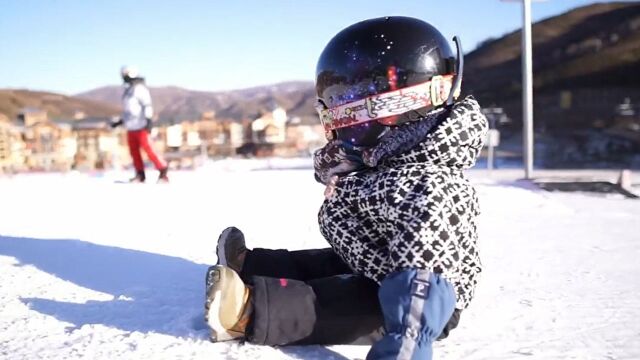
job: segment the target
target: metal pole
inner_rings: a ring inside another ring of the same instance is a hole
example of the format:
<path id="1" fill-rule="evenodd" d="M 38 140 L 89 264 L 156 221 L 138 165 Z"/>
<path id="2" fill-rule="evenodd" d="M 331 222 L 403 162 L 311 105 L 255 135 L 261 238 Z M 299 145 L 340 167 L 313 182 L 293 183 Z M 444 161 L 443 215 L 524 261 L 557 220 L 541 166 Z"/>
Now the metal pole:
<path id="1" fill-rule="evenodd" d="M 493 170 L 494 166 L 493 164 L 494 160 L 494 147 L 492 143 L 489 143 L 488 150 L 488 154 L 487 159 L 488 157 L 487 165 L 489 171 Z"/>
<path id="2" fill-rule="evenodd" d="M 523 144 L 525 179 L 531 179 L 533 175 L 533 106 L 533 87 L 532 64 L 531 8 L 531 0 L 523 0 L 522 4 L 523 8 L 522 55 L 522 68 L 523 72 L 522 76 L 523 86 Z"/>

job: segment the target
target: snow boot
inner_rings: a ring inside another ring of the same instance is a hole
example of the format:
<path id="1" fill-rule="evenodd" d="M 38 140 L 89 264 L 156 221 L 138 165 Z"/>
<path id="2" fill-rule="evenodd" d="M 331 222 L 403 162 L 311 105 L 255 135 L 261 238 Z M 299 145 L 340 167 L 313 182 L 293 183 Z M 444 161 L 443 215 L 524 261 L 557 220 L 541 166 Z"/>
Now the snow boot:
<path id="1" fill-rule="evenodd" d="M 136 173 L 134 177 L 129 180 L 130 183 L 144 183 L 146 179 L 145 172 L 143 171 L 136 171 Z"/>
<path id="2" fill-rule="evenodd" d="M 246 255 L 247 250 L 243 233 L 238 229 L 234 227 L 228 227 L 219 235 L 216 252 L 218 259 L 218 265 L 223 265 L 228 267 L 239 273 L 243 270 L 242 269 Z"/>
<path id="3" fill-rule="evenodd" d="M 225 266 L 220 265 L 216 265 L 209 268 L 207 272 L 206 282 L 205 320 L 211 331 L 210 339 L 214 342 L 231 340 L 244 338 L 253 308 L 251 300 L 251 291 L 249 287 L 244 284 L 237 273 L 233 270 Z"/>
<path id="4" fill-rule="evenodd" d="M 168 166 L 164 168 L 159 170 L 159 174 L 157 182 L 160 183 L 168 183 L 169 181 L 169 179 L 167 175 L 168 170 Z"/>

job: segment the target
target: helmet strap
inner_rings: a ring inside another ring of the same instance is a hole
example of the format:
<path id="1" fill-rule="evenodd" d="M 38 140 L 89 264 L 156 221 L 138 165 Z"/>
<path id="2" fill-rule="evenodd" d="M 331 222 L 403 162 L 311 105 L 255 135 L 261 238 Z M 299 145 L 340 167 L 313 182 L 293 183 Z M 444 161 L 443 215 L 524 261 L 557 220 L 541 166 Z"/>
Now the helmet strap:
<path id="1" fill-rule="evenodd" d="M 457 59 L 456 63 L 455 76 L 453 82 L 452 90 L 449 94 L 446 104 L 449 107 L 453 105 L 455 99 L 460 95 L 461 89 L 461 84 L 463 75 L 464 65 L 464 60 L 461 41 L 458 36 L 454 36 L 453 41 L 455 42 L 457 51 Z"/>

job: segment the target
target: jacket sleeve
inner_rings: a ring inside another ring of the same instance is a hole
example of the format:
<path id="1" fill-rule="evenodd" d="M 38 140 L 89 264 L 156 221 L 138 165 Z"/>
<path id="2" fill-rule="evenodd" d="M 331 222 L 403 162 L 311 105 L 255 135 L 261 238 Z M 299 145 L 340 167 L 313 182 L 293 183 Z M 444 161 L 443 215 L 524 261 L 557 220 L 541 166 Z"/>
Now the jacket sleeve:
<path id="1" fill-rule="evenodd" d="M 143 113 L 145 118 L 149 119 L 153 117 L 153 110 L 150 92 L 146 86 L 138 85 L 136 89 L 135 95 L 138 100 L 143 108 Z"/>

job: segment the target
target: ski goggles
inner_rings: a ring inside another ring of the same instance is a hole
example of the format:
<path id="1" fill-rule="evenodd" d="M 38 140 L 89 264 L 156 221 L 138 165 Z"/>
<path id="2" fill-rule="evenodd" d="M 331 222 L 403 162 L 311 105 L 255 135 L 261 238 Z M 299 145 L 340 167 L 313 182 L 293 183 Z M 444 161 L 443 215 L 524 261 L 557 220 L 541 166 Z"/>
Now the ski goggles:
<path id="1" fill-rule="evenodd" d="M 447 102 L 454 80 L 454 74 L 435 76 L 429 81 L 408 87 L 370 96 L 359 100 L 331 108 L 327 108 L 322 102 L 317 101 L 316 108 L 327 139 L 333 139 L 332 131 L 340 128 L 349 127 L 371 121 L 376 121 L 381 124 L 389 126 L 397 125 L 398 119 L 397 115 L 427 107 L 436 107 Z M 459 97 L 459 88 L 453 96 Z"/>

